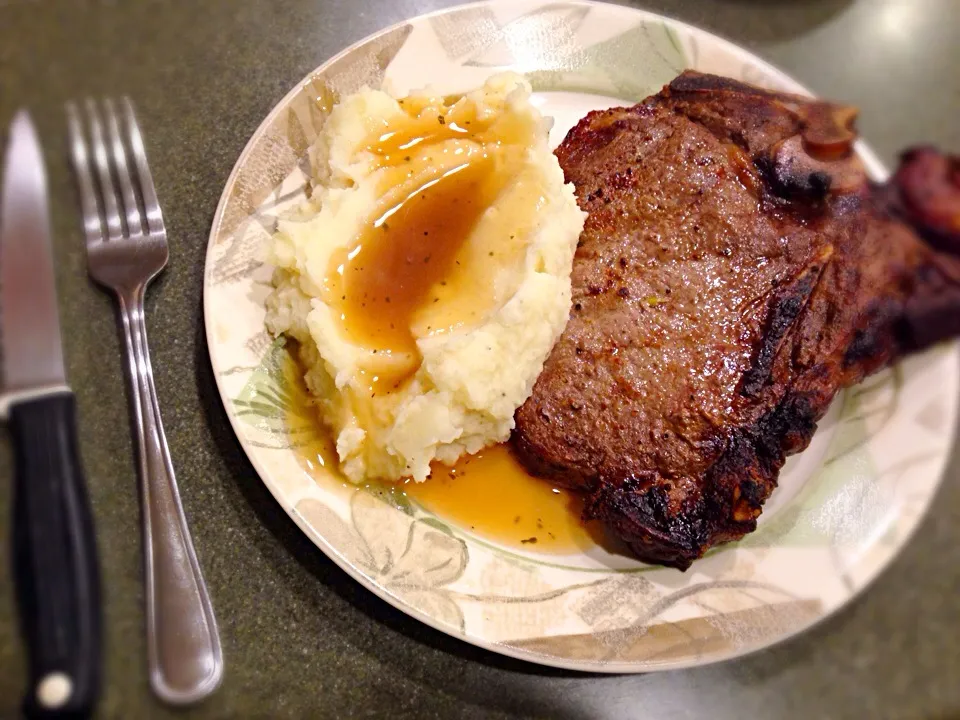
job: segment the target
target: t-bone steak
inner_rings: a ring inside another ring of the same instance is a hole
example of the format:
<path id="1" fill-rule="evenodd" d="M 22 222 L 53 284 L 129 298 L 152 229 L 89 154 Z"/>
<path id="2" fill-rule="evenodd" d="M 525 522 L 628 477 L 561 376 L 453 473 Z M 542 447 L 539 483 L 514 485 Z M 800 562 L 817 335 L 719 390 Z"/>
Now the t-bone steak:
<path id="1" fill-rule="evenodd" d="M 724 78 L 686 71 L 656 95 L 635 106 L 590 113 L 568 135 L 556 152 L 568 182 L 574 183 L 581 208 L 589 213 L 574 262 L 572 307 L 568 325 L 548 359 L 529 400 L 517 410 L 512 446 L 530 471 L 587 494 L 585 517 L 599 519 L 642 560 L 684 569 L 715 544 L 739 538 L 753 530 L 787 455 L 804 450 L 835 394 L 904 355 L 960 332 L 960 262 L 949 251 L 960 247 L 960 172 L 956 161 L 926 148 L 907 153 L 895 178 L 882 186 L 872 184 L 853 149 L 855 109 L 770 91 Z"/>

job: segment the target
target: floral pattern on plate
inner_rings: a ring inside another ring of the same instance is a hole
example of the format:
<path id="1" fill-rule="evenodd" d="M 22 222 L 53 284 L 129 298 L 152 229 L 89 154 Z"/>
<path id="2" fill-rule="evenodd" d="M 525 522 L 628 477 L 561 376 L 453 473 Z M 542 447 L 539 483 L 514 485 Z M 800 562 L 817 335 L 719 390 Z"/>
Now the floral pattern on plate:
<path id="1" fill-rule="evenodd" d="M 838 609 L 876 576 L 909 538 L 933 496 L 950 447 L 956 416 L 958 351 L 954 345 L 940 347 L 881 373 L 838 397 L 808 450 L 789 461 L 757 531 L 740 542 L 715 548 L 686 573 L 643 564 L 598 548 L 573 557 L 502 547 L 425 510 L 388 486 L 350 486 L 322 458 L 330 454 L 288 349 L 265 333 L 263 301 L 270 290 L 270 271 L 259 263 L 259 249 L 282 215 L 298 205 L 308 194 L 309 149 L 337 98 L 362 86 L 385 83 L 400 92 L 428 84 L 450 93 L 478 85 L 492 72 L 509 69 L 527 74 L 546 112 L 574 120 L 587 109 L 640 100 L 687 67 L 801 94 L 807 90 L 750 53 L 696 28 L 633 9 L 596 3 L 494 0 L 410 20 L 352 46 L 311 74 L 278 104 L 251 139 L 226 185 L 211 233 L 205 276 L 205 314 L 208 344 L 219 388 L 235 431 L 263 481 L 294 520 L 320 548 L 363 585 L 427 624 L 492 650 L 536 662 L 590 671 L 637 672 L 694 665 L 739 655 L 788 637 Z M 861 156 L 875 176 L 885 173 L 875 157 L 861 144 Z"/>

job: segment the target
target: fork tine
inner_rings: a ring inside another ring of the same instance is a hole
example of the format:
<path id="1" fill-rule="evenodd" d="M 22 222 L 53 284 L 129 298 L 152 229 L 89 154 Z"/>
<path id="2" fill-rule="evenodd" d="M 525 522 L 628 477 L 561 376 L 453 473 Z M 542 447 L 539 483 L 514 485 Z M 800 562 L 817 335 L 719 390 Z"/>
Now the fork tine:
<path id="1" fill-rule="evenodd" d="M 119 183 L 125 212 L 128 235 L 133 238 L 140 237 L 143 233 L 141 215 L 132 183 L 125 150 L 120 134 L 118 121 L 112 99 L 106 98 L 104 104 L 106 119 L 107 135 L 112 153 L 113 164 Z"/>
<path id="2" fill-rule="evenodd" d="M 94 101 L 88 97 L 86 107 L 91 130 L 93 158 L 97 171 L 107 228 L 107 235 L 109 240 L 116 240 L 122 238 L 123 230 L 117 204 L 117 193 L 109 167 L 107 149 L 104 138 L 102 123 Z"/>
<path id="3" fill-rule="evenodd" d="M 88 245 L 101 242 L 104 238 L 103 230 L 87 147 L 78 110 L 74 102 L 68 102 L 65 107 L 67 116 L 69 141 L 72 161 L 77 179 L 79 190 L 85 235 Z"/>
<path id="4" fill-rule="evenodd" d="M 142 138 L 131 101 L 128 97 L 124 97 L 122 102 L 128 128 L 130 145 L 135 163 L 141 194 L 143 199 L 148 231 L 152 233 L 164 232 L 164 225 L 161 211 L 152 176 L 149 168 Z"/>

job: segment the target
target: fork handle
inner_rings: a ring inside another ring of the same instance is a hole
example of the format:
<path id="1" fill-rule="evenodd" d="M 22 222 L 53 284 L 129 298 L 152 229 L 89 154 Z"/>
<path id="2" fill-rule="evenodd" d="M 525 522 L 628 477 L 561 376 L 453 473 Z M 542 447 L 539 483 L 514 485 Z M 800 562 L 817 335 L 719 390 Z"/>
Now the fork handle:
<path id="1" fill-rule="evenodd" d="M 131 381 L 131 400 L 135 417 L 138 446 L 146 584 L 146 613 L 149 675 L 153 690 L 162 700 L 174 704 L 185 704 L 197 701 L 215 690 L 222 679 L 223 659 L 216 622 L 208 592 L 203 579 L 183 511 L 170 455 L 162 425 L 150 360 L 143 309 L 144 286 L 126 295 L 121 294 L 120 303 Z"/>

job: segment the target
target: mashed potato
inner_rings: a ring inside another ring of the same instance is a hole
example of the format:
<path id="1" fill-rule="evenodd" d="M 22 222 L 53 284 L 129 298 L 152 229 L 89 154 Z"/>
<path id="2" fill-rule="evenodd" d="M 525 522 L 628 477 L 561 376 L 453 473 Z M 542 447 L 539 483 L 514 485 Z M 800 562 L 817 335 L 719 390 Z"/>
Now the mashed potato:
<path id="1" fill-rule="evenodd" d="M 343 99 L 334 109 L 311 155 L 314 191 L 308 205 L 280 223 L 269 247 L 269 262 L 276 267 L 275 290 L 267 300 L 267 329 L 297 340 L 308 387 L 317 400 L 322 420 L 333 431 L 343 472 L 356 483 L 370 478 L 425 480 L 435 459 L 451 465 L 459 456 L 505 440 L 513 426 L 513 412 L 525 401 L 569 315 L 571 263 L 584 218 L 547 142 L 549 124 L 530 103 L 530 86 L 519 76 L 504 73 L 460 98 L 443 98 L 426 91 L 401 99 L 368 88 Z"/>

